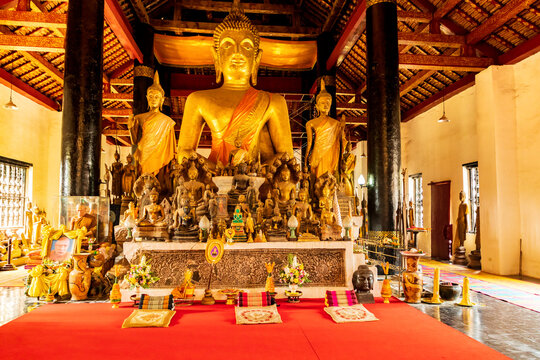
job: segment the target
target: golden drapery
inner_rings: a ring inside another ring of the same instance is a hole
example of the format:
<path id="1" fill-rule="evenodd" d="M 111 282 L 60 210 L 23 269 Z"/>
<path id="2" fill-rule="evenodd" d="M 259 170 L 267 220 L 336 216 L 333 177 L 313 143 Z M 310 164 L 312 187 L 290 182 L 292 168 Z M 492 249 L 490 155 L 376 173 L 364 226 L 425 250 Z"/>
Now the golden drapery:
<path id="1" fill-rule="evenodd" d="M 242 141 L 241 148 L 245 150 L 249 153 L 252 149 L 252 142 L 259 140 L 254 138 L 270 102 L 271 94 L 250 87 L 246 92 L 234 111 L 230 121 L 220 138 L 213 133 L 212 144 L 212 148 L 209 160 L 215 163 L 219 161 L 225 165 L 228 165 L 229 154 L 235 147 L 235 141 L 238 137 Z"/>
<path id="2" fill-rule="evenodd" d="M 142 173 L 151 173 L 156 174 L 162 167 L 166 165 L 174 158 L 176 146 L 176 140 L 174 131 L 175 121 L 169 117 L 159 112 L 152 112 L 138 115 L 134 117 L 134 127 L 140 127 L 142 131 L 142 135 L 137 145 L 137 149 L 134 155 L 136 159 L 142 167 Z"/>
<path id="3" fill-rule="evenodd" d="M 327 116 L 319 125 L 313 128 L 315 135 L 315 140 L 310 161 L 311 167 L 312 169 L 316 169 L 315 177 L 320 177 L 326 172 L 333 174 L 337 168 L 339 162 L 340 150 L 339 142 L 341 137 L 341 127 L 338 121 Z"/>
<path id="4" fill-rule="evenodd" d="M 158 60 L 161 64 L 165 64 L 173 66 L 192 66 L 211 65 L 214 63 L 211 52 L 211 48 L 213 45 L 213 38 L 205 36 L 174 36 L 159 34 L 154 35 L 154 52 Z M 261 62 L 261 66 L 273 68 L 299 70 L 304 69 L 311 69 L 316 62 L 317 48 L 315 41 L 296 41 L 261 38 L 260 47 L 263 51 Z"/>

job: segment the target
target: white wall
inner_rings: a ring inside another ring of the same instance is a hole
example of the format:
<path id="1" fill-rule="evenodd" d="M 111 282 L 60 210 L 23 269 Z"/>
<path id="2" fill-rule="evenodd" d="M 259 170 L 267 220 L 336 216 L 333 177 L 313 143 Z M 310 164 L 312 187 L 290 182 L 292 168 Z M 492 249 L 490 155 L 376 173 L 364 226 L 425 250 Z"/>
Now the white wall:
<path id="1" fill-rule="evenodd" d="M 464 186 L 462 165 L 469 162 L 479 161 L 482 249 L 482 264 L 485 271 L 505 275 L 519 274 L 520 238 L 523 256 L 522 269 L 524 275 L 540 278 L 540 192 L 540 168 L 539 164 L 540 144 L 540 53 L 511 66 L 493 66 L 476 75 L 476 85 L 445 101 L 446 113 L 451 123 L 436 123 L 442 112 L 442 104 L 429 110 L 402 125 L 402 166 L 407 168 L 409 174 L 422 173 L 424 197 L 424 227 L 430 227 L 430 181 L 451 180 L 451 222 L 455 224 L 459 202 L 458 193 Z M 430 233 L 418 235 L 420 248 L 430 253 Z M 468 253 L 474 249 L 474 235 L 468 235 L 465 245 Z"/>
<path id="2" fill-rule="evenodd" d="M 15 111 L 7 110 L 0 106 L 0 155 L 9 158 L 26 162 L 33 164 L 32 192 L 28 195 L 34 204 L 47 211 L 47 217 L 54 225 L 58 221 L 59 205 L 60 155 L 62 113 L 49 110 L 14 92 L 13 97 L 14 103 L 18 105 L 19 109 Z M 7 87 L 0 85 L 0 104 L 8 103 L 10 91 Z"/>

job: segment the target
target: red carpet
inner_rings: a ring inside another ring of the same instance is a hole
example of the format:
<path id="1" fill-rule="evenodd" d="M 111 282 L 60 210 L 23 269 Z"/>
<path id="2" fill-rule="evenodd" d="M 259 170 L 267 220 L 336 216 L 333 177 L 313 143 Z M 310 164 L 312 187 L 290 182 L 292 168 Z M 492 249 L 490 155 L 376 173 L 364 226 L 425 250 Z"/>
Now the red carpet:
<path id="1" fill-rule="evenodd" d="M 234 307 L 221 304 L 212 306 L 197 305 L 178 308 L 169 328 L 122 329 L 121 324 L 134 308 L 126 306 L 113 310 L 109 304 L 100 303 L 62 304 L 45 305 L 15 320 L 0 327 L 1 359 L 206 359 L 348 359 L 508 359 L 501 354 L 409 306 L 394 299 L 391 304 L 376 303 L 365 305 L 380 321 L 359 323 L 335 324 L 323 310 L 323 300 L 304 299 L 298 304 L 281 303 L 279 310 L 284 323 L 268 325 L 235 325 Z"/>

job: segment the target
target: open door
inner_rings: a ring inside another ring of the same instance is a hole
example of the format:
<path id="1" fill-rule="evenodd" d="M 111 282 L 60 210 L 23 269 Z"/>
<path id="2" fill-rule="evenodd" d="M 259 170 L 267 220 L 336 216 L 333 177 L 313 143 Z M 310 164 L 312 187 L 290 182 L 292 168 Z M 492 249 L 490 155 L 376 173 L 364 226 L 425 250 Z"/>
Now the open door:
<path id="1" fill-rule="evenodd" d="M 431 185 L 431 257 L 436 259 L 445 260 L 449 260 L 451 256 L 452 234 L 452 227 L 450 224 L 450 181 L 443 181 L 441 182 L 432 182 L 427 185 Z"/>

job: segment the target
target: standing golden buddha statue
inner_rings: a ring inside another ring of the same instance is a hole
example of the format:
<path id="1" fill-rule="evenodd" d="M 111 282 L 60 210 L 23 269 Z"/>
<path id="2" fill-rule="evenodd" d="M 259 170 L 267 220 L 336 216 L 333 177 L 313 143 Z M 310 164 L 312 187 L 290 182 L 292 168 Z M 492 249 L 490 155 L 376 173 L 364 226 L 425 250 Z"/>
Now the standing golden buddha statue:
<path id="1" fill-rule="evenodd" d="M 129 119 L 128 126 L 132 142 L 138 146 L 134 154 L 135 158 L 141 166 L 143 174 L 148 173 L 156 174 L 174 158 L 176 145 L 174 129 L 175 121 L 161 112 L 161 110 L 165 97 L 165 93 L 159 82 L 159 76 L 156 70 L 154 77 L 154 83 L 147 90 L 147 98 L 149 111 L 135 116 Z"/>
<path id="2" fill-rule="evenodd" d="M 260 38 L 256 29 L 240 8 L 234 7 L 214 32 L 214 45 L 212 49 L 215 64 L 217 84 L 223 79 L 223 83 L 220 88 L 194 92 L 189 95 L 186 101 L 178 143 L 178 155 L 179 161 L 197 148 L 204 123 L 211 129 L 212 139 L 212 149 L 209 157 L 210 163 L 228 165 L 230 152 L 235 148 L 235 139 L 239 142 L 241 148 L 248 152 L 250 159 L 259 159 L 259 153 L 262 163 L 271 160 L 276 154 L 287 153 L 293 157 L 292 141 L 287 104 L 282 96 L 254 89 L 257 82 L 257 74 L 263 50 L 259 49 Z"/>
<path id="3" fill-rule="evenodd" d="M 345 123 L 332 118 L 328 115 L 332 102 L 332 96 L 326 91 L 324 80 L 321 79 L 321 89 L 316 98 L 316 107 L 319 113 L 318 117 L 307 122 L 306 127 L 307 139 L 306 162 L 310 168 L 312 176 L 316 179 L 326 173 L 334 175 L 340 162 L 340 155 L 344 148 L 346 141 L 344 134 L 344 127 Z"/>

